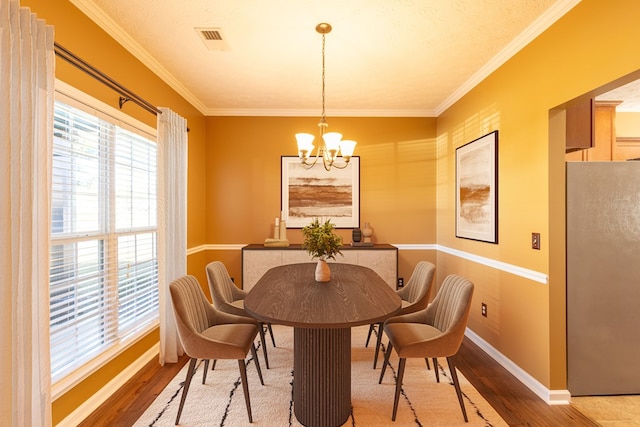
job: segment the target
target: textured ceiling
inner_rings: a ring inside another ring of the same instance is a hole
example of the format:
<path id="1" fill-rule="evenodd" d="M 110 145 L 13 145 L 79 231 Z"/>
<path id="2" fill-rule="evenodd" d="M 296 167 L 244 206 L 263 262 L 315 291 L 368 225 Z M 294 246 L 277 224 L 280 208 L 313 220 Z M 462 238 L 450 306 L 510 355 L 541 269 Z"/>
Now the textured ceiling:
<path id="1" fill-rule="evenodd" d="M 616 111 L 621 112 L 640 112 L 640 80 L 637 80 L 619 87 L 596 97 L 596 100 L 621 101 L 621 104 L 616 107 Z"/>
<path id="2" fill-rule="evenodd" d="M 326 116 L 437 116 L 481 80 L 581 0 L 225 0 L 70 0 L 79 8 L 206 115 L 319 115 L 321 104 L 321 35 L 314 30 L 319 22 L 329 22 L 334 30 L 326 36 Z M 196 28 L 219 28 L 223 37 L 222 48 L 208 49 Z"/>

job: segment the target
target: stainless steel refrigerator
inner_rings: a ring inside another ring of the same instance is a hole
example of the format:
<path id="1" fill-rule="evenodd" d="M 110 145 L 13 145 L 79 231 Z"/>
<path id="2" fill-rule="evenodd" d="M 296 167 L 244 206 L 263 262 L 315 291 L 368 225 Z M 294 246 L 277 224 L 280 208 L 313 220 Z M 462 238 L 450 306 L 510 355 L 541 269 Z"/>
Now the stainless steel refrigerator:
<path id="1" fill-rule="evenodd" d="M 640 161 L 622 162 L 567 162 L 567 335 L 568 389 L 574 396 L 595 395 L 640 394 Z"/>

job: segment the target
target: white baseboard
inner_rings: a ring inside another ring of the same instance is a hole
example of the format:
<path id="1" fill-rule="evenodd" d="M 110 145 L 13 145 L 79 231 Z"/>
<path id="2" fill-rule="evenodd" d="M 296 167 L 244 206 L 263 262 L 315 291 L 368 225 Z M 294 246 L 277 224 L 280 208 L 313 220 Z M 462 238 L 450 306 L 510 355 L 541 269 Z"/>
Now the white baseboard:
<path id="1" fill-rule="evenodd" d="M 91 414 L 149 362 L 159 356 L 159 344 L 156 344 L 148 350 L 93 395 L 87 399 L 77 408 L 60 422 L 55 427 L 73 427 L 78 425 Z"/>
<path id="2" fill-rule="evenodd" d="M 469 339 L 477 345 L 490 356 L 545 402 L 550 405 L 570 405 L 571 397 L 569 390 L 550 390 L 516 364 L 506 357 L 478 335 L 467 328 L 465 334 Z"/>

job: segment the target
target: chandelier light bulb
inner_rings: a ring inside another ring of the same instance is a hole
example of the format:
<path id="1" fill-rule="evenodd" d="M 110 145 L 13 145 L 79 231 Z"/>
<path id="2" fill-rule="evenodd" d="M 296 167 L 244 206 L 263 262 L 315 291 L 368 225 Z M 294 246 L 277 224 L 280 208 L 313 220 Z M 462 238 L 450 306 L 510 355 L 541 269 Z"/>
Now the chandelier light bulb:
<path id="1" fill-rule="evenodd" d="M 298 152 L 299 156 L 304 162 L 312 152 L 314 148 L 313 141 L 315 137 L 311 134 L 307 133 L 297 133 L 295 136 L 297 140 Z"/>
<path id="2" fill-rule="evenodd" d="M 340 141 L 342 137 L 342 134 L 337 132 L 328 132 L 323 135 L 323 140 L 325 145 L 326 151 L 332 161 L 336 159 L 335 158 L 340 148 Z"/>
<path id="3" fill-rule="evenodd" d="M 356 143 L 356 141 L 350 140 L 342 140 L 340 143 L 340 147 L 341 155 L 346 159 L 344 160 L 348 162 L 352 156 L 355 149 Z"/>

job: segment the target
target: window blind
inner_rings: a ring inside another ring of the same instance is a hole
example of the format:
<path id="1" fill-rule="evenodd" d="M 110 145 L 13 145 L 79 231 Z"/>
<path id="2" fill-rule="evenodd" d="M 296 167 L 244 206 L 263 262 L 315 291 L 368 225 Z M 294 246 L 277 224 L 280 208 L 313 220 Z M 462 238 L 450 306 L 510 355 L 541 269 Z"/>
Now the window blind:
<path id="1" fill-rule="evenodd" d="M 105 113 L 56 100 L 54 112 L 54 137 L 52 167 L 52 213 L 50 275 L 50 312 L 52 377 L 54 382 L 112 347 L 129 339 L 138 331 L 158 319 L 157 258 L 157 225 L 156 190 L 157 154 L 155 142 L 128 126 L 121 126 L 118 121 Z"/>

